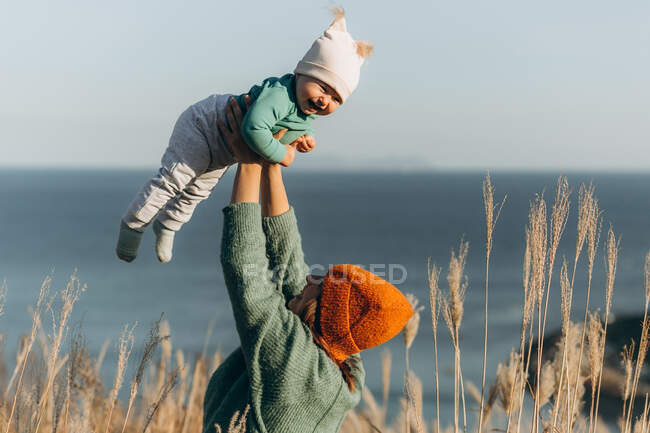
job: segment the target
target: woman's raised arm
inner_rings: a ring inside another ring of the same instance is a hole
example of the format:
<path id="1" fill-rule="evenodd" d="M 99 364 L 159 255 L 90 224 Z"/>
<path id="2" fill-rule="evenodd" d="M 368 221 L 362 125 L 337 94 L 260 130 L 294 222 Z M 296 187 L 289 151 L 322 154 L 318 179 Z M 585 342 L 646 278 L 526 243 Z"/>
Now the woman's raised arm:
<path id="1" fill-rule="evenodd" d="M 265 164 L 263 167 L 261 183 L 262 197 L 262 217 L 274 217 L 286 213 L 290 208 L 282 177 L 282 167 L 278 164 Z"/>
<path id="2" fill-rule="evenodd" d="M 305 263 L 300 234 L 297 225 L 295 214 L 289 204 L 282 177 L 282 167 L 278 164 L 265 164 L 262 173 L 261 191 L 262 203 L 262 223 L 266 239 L 267 252 L 270 267 L 273 272 L 275 281 L 281 287 L 284 297 L 288 301 L 301 292 L 305 284 L 305 278 L 309 270 Z"/>

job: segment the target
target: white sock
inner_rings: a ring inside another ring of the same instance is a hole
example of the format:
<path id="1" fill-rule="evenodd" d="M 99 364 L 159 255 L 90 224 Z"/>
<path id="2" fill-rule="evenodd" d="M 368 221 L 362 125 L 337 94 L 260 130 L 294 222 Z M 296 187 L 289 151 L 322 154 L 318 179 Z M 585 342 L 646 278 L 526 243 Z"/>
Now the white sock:
<path id="1" fill-rule="evenodd" d="M 172 252 L 175 232 L 166 228 L 157 219 L 152 226 L 156 237 L 156 243 L 155 248 L 158 259 L 160 262 L 165 263 L 169 262 L 172 258 Z"/>

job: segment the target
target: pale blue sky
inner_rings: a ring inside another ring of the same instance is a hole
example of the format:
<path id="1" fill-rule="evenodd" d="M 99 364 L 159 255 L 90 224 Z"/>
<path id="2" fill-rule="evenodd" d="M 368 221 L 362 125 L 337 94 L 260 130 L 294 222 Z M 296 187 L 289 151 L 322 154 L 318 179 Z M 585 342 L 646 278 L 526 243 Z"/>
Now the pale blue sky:
<path id="1" fill-rule="evenodd" d="M 317 150 L 297 161 L 302 168 L 425 168 L 602 169 L 647 170 L 650 153 L 650 4 L 646 0 L 606 1 L 599 0 L 493 1 L 419 1 L 381 2 L 366 0 L 343 2 L 352 36 L 374 42 L 376 51 L 363 68 L 359 88 L 336 114 L 315 121 Z M 289 72 L 331 20 L 327 7 L 334 3 L 291 0 L 250 2 L 141 0 L 135 1 L 15 1 L 2 3 L 0 17 L 0 165 L 157 167 L 176 118 L 187 106 L 213 93 L 240 93 L 268 76 Z"/>

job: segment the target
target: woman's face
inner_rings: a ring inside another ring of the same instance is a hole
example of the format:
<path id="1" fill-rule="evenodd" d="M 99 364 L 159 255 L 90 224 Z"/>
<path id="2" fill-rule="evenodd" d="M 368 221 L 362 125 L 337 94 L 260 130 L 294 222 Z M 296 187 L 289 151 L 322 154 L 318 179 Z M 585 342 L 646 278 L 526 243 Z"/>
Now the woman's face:
<path id="1" fill-rule="evenodd" d="M 310 299 L 317 298 L 321 292 L 321 287 L 322 277 L 311 275 L 307 275 L 306 280 L 306 284 L 302 292 L 290 300 L 287 305 L 289 310 L 291 310 L 295 315 L 300 315 L 305 305 Z"/>

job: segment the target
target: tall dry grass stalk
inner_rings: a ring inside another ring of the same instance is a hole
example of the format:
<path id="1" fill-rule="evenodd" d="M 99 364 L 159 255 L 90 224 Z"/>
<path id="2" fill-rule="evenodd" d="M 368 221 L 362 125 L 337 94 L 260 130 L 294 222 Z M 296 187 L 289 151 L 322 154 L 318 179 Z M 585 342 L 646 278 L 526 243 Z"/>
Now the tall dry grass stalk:
<path id="1" fill-rule="evenodd" d="M 405 364 L 406 368 L 405 375 L 405 383 L 407 402 L 405 422 L 407 427 L 406 431 L 409 431 L 412 414 L 411 409 L 416 410 L 415 401 L 413 384 L 409 361 L 409 351 L 417 335 L 419 329 L 420 313 L 424 307 L 419 305 L 419 301 L 413 294 L 407 293 L 406 298 L 410 303 L 414 313 L 403 328 L 402 333 L 405 344 Z M 417 410 L 415 415 L 418 431 L 423 430 L 421 417 L 417 417 Z M 421 416 L 421 407 L 420 414 Z"/>
<path id="2" fill-rule="evenodd" d="M 464 432 L 466 429 L 466 408 L 463 387 L 461 364 L 461 356 L 459 338 L 460 336 L 459 331 L 462 320 L 464 309 L 464 301 L 468 283 L 465 273 L 465 268 L 468 251 L 468 241 L 461 240 L 457 255 L 452 249 L 447 277 L 448 287 L 448 293 L 440 298 L 442 313 L 449 332 L 454 352 L 454 433 L 459 433 L 459 405 L 462 400 L 463 412 Z"/>
<path id="3" fill-rule="evenodd" d="M 589 368 L 589 376 L 591 391 L 591 397 L 589 415 L 589 425 L 588 432 L 591 432 L 594 421 L 594 413 L 596 398 L 596 394 L 598 387 L 598 382 L 602 372 L 602 361 L 601 352 L 603 345 L 605 335 L 605 331 L 600 319 L 599 310 L 590 313 L 588 322 L 587 345 L 587 356 Z"/>
<path id="4" fill-rule="evenodd" d="M 497 205 L 494 204 L 494 188 L 488 173 L 483 183 L 483 198 L 485 214 L 486 232 L 486 254 L 485 277 L 485 291 L 484 314 L 484 331 L 483 360 L 481 386 L 479 409 L 479 432 L 483 425 L 484 400 L 487 359 L 488 333 L 488 314 L 489 292 L 489 269 L 493 238 L 493 233 L 501 211 L 505 203 L 506 197 Z"/>
<path id="5" fill-rule="evenodd" d="M 581 363 L 585 343 L 585 339 L 587 328 L 587 321 L 589 313 L 592 278 L 596 252 L 598 247 L 601 227 L 601 212 L 598 207 L 598 203 L 593 194 L 594 188 L 591 183 L 590 186 L 584 188 L 583 202 L 581 208 L 585 208 L 582 215 L 584 220 L 579 220 L 579 226 L 582 224 L 586 226 L 582 231 L 586 231 L 587 255 L 588 262 L 587 265 L 587 286 L 585 308 L 580 346 L 579 359 Z M 577 382 L 574 386 L 574 393 L 577 393 L 578 387 Z M 571 401 L 577 401 L 577 395 Z"/>
<path id="6" fill-rule="evenodd" d="M 530 229 L 528 226 L 525 231 L 525 247 L 523 265 L 523 279 L 522 283 L 524 299 L 523 299 L 521 328 L 520 333 L 520 343 L 519 354 L 523 354 L 525 348 L 526 338 L 529 326 L 532 322 L 531 319 L 535 298 L 530 290 L 532 253 L 531 252 L 531 236 Z M 508 397 L 508 399 L 519 398 L 523 399 L 524 390 L 520 390 L 514 386 L 519 378 L 515 378 L 512 382 Z M 507 433 L 510 432 L 510 428 L 512 420 L 513 412 L 508 412 L 506 418 L 506 425 L 505 429 Z M 521 356 L 518 361 L 522 364 L 517 371 L 523 371 L 523 360 Z"/>
<path id="7" fill-rule="evenodd" d="M 605 311 L 603 333 L 601 341 L 600 356 L 600 364 L 604 364 L 605 344 L 608 324 L 610 319 L 615 278 L 617 269 L 618 258 L 618 254 L 620 247 L 620 239 L 617 240 L 611 226 L 608 231 L 606 250 L 606 273 L 605 296 Z M 597 432 L 598 424 L 598 413 L 602 380 L 602 369 L 601 367 L 597 383 L 595 412 L 593 418 L 593 433 Z M 646 294 L 650 285 L 646 283 Z M 590 425 L 592 420 L 590 415 Z"/>
<path id="8" fill-rule="evenodd" d="M 440 269 L 435 264 L 431 264 L 429 259 L 427 270 L 428 268 L 428 277 L 429 293 L 432 323 L 434 350 L 434 366 L 435 388 L 435 399 L 436 433 L 440 433 L 440 413 L 439 394 L 440 390 L 439 385 L 438 345 L 437 335 L 440 309 L 440 300 L 441 292 L 439 286 Z"/>
<path id="9" fill-rule="evenodd" d="M 633 373 L 634 362 L 635 344 L 633 339 L 629 345 L 625 345 L 621 353 L 621 365 L 623 369 L 625 379 L 621 386 L 621 394 L 623 402 L 623 408 L 619 423 L 621 432 L 624 432 L 625 428 L 625 420 L 627 412 L 627 402 L 630 397 L 630 393 Z"/>
<path id="10" fill-rule="evenodd" d="M 150 329 L 149 336 L 144 348 L 141 358 L 134 377 L 131 383 L 130 392 L 127 409 L 122 429 L 122 433 L 126 431 L 127 424 L 131 410 L 144 376 L 145 370 L 152 359 L 158 346 L 163 339 L 160 335 L 159 331 L 161 322 L 163 317 L 161 316 Z"/>
<path id="11" fill-rule="evenodd" d="M 536 383 L 540 384 L 541 380 L 542 356 L 547 314 L 548 310 L 548 304 L 556 254 L 561 239 L 565 229 L 569 211 L 570 203 L 569 199 L 570 195 L 567 179 L 564 177 L 560 177 L 557 182 L 556 195 L 551 214 L 550 227 L 550 237 L 547 255 L 548 265 L 546 283 L 546 289 L 543 295 L 545 299 L 544 304 L 543 318 L 541 318 L 541 325 L 538 329 L 538 339 L 536 371 Z M 535 417 L 538 416 L 540 407 L 540 396 L 539 394 L 540 386 L 536 386 L 535 405 L 533 420 L 534 426 L 533 433 L 537 432 L 538 426 Z M 541 306 L 541 297 L 538 296 L 538 306 Z"/>
<path id="12" fill-rule="evenodd" d="M 106 422 L 105 433 L 108 433 L 110 428 L 113 411 L 117 402 L 118 394 L 123 384 L 124 376 L 130 355 L 134 345 L 134 330 L 137 325 L 137 323 L 131 327 L 124 325 L 118 341 L 118 355 L 117 368 L 114 382 L 108 397 L 108 414 L 106 418 Z"/>
<path id="13" fill-rule="evenodd" d="M 545 272 L 548 252 L 547 246 L 548 242 L 547 217 L 546 204 L 542 195 L 538 194 L 531 203 L 528 217 L 529 223 L 526 230 L 527 252 L 529 256 L 530 270 L 525 272 L 529 279 L 525 286 L 525 290 L 530 292 L 526 295 L 530 304 L 525 306 L 525 310 L 529 308 L 531 312 L 528 321 L 530 322 L 527 353 L 524 371 L 528 371 L 532 354 L 532 346 L 534 331 L 534 311 L 537 307 L 537 337 L 541 336 L 542 310 L 544 291 Z M 537 404 L 532 418 L 530 430 L 534 433 L 537 425 Z M 519 409 L 517 420 L 517 432 L 520 428 L 523 411 Z M 524 397 L 524 390 L 516 397 L 523 401 Z"/>

